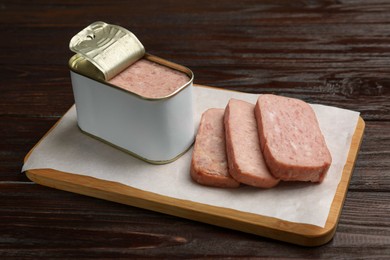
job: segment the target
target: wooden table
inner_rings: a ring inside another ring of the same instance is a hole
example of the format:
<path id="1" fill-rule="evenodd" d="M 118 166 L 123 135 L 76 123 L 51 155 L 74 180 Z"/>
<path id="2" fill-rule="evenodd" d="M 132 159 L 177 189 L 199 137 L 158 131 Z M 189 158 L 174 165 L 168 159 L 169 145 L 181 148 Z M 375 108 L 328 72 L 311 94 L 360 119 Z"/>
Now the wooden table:
<path id="1" fill-rule="evenodd" d="M 163 258 L 184 257 L 190 258 L 207 257 L 338 258 L 390 258 L 390 1 L 377 0 L 369 1 L 202 1 L 74 1 L 58 1 L 0 1 L 0 8 L 0 184 L 0 258 L 52 258 L 58 256 L 68 258 L 159 257 Z M 130 29 L 144 44 L 148 52 L 190 67 L 195 74 L 195 83 L 255 93 L 274 93 L 299 98 L 312 103 L 319 103 L 359 111 L 366 123 L 366 131 L 335 237 L 326 245 L 314 248 L 306 248 L 137 208 L 52 189 L 32 183 L 20 172 L 24 156 L 34 145 L 69 108 L 74 103 L 67 62 L 72 54 L 68 49 L 69 39 L 81 29 L 97 20 L 118 24 Z"/>

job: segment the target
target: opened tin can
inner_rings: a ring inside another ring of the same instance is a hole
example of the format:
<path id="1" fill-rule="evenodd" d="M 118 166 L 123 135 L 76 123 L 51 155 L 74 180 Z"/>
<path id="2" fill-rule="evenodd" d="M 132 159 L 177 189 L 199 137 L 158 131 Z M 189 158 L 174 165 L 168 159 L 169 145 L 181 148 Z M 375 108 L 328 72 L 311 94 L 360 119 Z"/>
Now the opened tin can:
<path id="1" fill-rule="evenodd" d="M 73 37 L 70 43 L 70 49 L 76 53 L 69 61 L 72 84 L 77 112 L 78 126 L 83 132 L 106 142 L 150 163 L 161 164 L 173 161 L 182 155 L 193 144 L 195 132 L 193 117 L 193 100 L 192 96 L 193 80 L 193 72 L 185 67 L 146 53 L 143 46 L 132 33 L 121 27 L 100 22 L 95 22 Z"/>

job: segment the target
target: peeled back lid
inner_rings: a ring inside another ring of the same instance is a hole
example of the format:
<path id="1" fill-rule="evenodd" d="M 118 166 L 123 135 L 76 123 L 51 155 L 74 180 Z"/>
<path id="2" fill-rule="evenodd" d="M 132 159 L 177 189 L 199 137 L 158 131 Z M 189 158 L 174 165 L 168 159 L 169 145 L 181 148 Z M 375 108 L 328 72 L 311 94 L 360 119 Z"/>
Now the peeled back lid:
<path id="1" fill-rule="evenodd" d="M 133 33 L 122 27 L 98 21 L 93 23 L 81 31 L 72 38 L 69 45 L 70 50 L 84 57 L 95 66 L 103 73 L 105 80 L 109 80 L 126 68 L 144 56 L 145 50 L 142 44 Z"/>

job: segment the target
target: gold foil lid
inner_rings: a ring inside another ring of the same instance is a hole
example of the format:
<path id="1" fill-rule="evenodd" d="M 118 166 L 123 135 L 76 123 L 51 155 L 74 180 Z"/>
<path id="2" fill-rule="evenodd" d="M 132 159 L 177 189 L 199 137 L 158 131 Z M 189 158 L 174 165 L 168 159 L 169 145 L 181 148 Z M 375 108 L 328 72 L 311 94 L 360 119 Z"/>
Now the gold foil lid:
<path id="1" fill-rule="evenodd" d="M 102 22 L 95 22 L 84 29 L 72 38 L 70 42 L 69 47 L 72 51 L 81 55 L 93 64 L 104 74 L 105 80 L 109 80 L 136 61 L 144 56 L 145 50 L 143 46 L 133 33 L 119 26 L 109 24 Z"/>

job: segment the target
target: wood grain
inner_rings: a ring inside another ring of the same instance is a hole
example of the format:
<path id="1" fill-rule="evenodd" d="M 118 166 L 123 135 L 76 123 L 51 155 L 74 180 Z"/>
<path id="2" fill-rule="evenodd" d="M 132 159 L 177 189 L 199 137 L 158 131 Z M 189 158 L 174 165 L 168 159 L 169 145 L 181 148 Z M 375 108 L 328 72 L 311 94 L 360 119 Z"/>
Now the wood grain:
<path id="1" fill-rule="evenodd" d="M 312 225 L 295 223 L 271 217 L 243 212 L 226 208 L 217 207 L 185 200 L 178 199 L 161 195 L 127 186 L 119 183 L 94 178 L 77 174 L 72 174 L 51 169 L 34 169 L 26 172 L 27 177 L 36 183 L 53 188 L 77 193 L 98 198 L 147 209 L 180 217 L 186 218 L 219 226 L 242 231 L 283 241 L 306 246 L 316 246 L 324 244 L 330 241 L 334 235 L 344 202 L 364 132 L 365 124 L 363 120 L 359 118 L 352 140 L 346 163 L 343 170 L 341 179 L 339 184 L 330 209 L 328 218 L 324 228 Z M 26 156 L 25 161 L 27 161 L 34 149 L 32 149 Z M 56 126 L 53 126 L 46 135 L 50 133 Z M 40 141 L 44 140 L 44 136 Z"/>
<path id="2" fill-rule="evenodd" d="M 194 258 L 238 257 L 299 258 L 378 259 L 390 259 L 390 227 L 389 223 L 390 161 L 390 44 L 390 0 L 303 0 L 293 1 L 283 0 L 205 1 L 155 1 L 117 1 L 89 0 L 17 1 L 5 0 L 0 2 L 0 180 L 0 242 L 0 258 L 12 257 L 28 259 L 61 257 L 68 258 L 156 257 L 165 258 L 181 257 Z M 44 134 L 67 110 L 73 103 L 67 61 L 71 55 L 67 41 L 78 31 L 97 19 L 122 25 L 134 32 L 151 53 L 187 66 L 195 72 L 195 83 L 256 93 L 273 93 L 297 97 L 310 102 L 336 106 L 360 111 L 366 123 L 366 130 L 336 234 L 333 240 L 324 246 L 313 249 L 307 249 L 195 222 L 55 190 L 32 184 L 20 170 L 24 156 Z M 186 242 L 169 246 L 156 240 L 150 245 L 147 236 L 137 236 L 136 232 L 161 235 L 162 240 L 177 236 L 186 238 Z M 136 248 L 136 243 L 149 246 Z M 133 233 L 125 240 L 127 232 Z"/>

